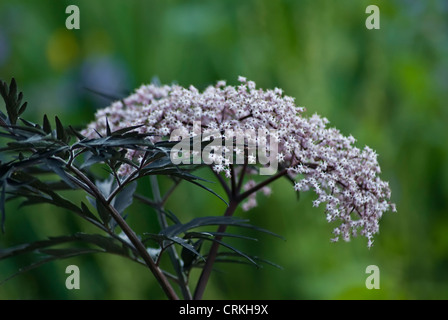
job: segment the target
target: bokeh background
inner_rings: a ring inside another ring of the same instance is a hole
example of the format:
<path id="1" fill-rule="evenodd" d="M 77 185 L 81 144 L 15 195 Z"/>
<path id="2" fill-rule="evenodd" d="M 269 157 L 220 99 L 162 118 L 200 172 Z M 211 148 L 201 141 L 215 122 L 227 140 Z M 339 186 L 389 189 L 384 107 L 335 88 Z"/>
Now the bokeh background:
<path id="1" fill-rule="evenodd" d="M 65 124 L 83 126 L 93 119 L 95 109 L 107 106 L 111 101 L 92 93 L 88 88 L 122 98 L 136 87 L 157 77 L 162 83 L 194 84 L 199 89 L 222 79 L 236 85 L 238 75 L 244 75 L 264 88 L 281 87 L 311 114 L 316 112 L 326 117 L 346 135 L 354 134 L 360 147 L 368 145 L 378 152 L 384 180 L 390 181 L 393 201 L 397 204 L 398 212 L 385 214 L 373 248 L 367 250 L 365 238 L 355 239 L 348 243 L 330 243 L 332 225 L 327 224 L 322 208 L 312 208 L 313 194 L 302 194 L 299 202 L 289 182 L 277 181 L 269 198 L 258 197 L 259 206 L 248 212 L 237 211 L 237 216 L 248 218 L 254 223 L 284 236 L 286 241 L 260 234 L 258 243 L 234 242 L 240 249 L 275 262 L 285 268 L 281 270 L 269 266 L 259 269 L 243 265 L 219 265 L 220 273 L 214 273 L 205 297 L 209 299 L 448 299 L 448 105 L 448 2 L 444 0 L 339 1 L 319 0 L 176 1 L 172 0 L 124 1 L 0 0 L 0 79 L 8 81 L 14 76 L 29 103 L 28 120 L 40 121 L 45 112 L 51 118 L 57 114 Z M 164 297 L 147 269 L 118 257 L 95 255 L 54 262 L 12 279 L 0 288 L 0 299 L 157 299 Z M 50 206 L 19 208 L 17 203 L 8 204 L 6 232 L 0 236 L 1 248 L 70 232 L 90 231 L 89 227 L 68 213 Z M 197 215 L 222 214 L 224 207 L 220 201 L 199 189 L 185 184 L 178 189 L 166 206 L 185 221 Z M 140 233 L 152 228 L 153 214 L 140 204 L 134 204 L 129 218 Z M 33 256 L 0 261 L 0 279 L 5 278 L 33 260 Z M 65 266 L 77 264 L 81 271 L 81 289 L 70 291 L 65 288 Z M 366 30 L 366 6 L 377 4 L 381 11 L 381 30 Z M 67 30 L 65 9 L 71 3 L 80 7 L 81 30 Z M 378 265 L 380 272 L 380 290 L 368 290 L 365 286 L 367 265 Z M 210 185 L 219 192 L 218 185 Z"/>

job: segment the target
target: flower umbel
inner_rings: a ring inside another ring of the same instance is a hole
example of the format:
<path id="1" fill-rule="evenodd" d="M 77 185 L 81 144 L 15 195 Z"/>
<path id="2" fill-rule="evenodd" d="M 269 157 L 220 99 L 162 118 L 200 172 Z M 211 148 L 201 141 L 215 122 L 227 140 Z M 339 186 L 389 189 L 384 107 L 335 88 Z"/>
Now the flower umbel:
<path id="1" fill-rule="evenodd" d="M 203 135 L 230 130 L 237 132 L 262 129 L 276 133 L 272 137 L 278 145 L 277 159 L 280 166 L 295 181 L 294 190 L 299 191 L 313 190 L 317 196 L 313 203 L 317 208 L 325 204 L 327 222 L 339 221 L 340 225 L 333 230 L 335 242 L 341 238 L 347 241 L 359 234 L 367 238 L 369 248 L 373 243 L 373 235 L 379 231 L 379 221 L 385 211 L 396 211 L 394 204 L 390 203 L 391 192 L 388 183 L 379 179 L 380 169 L 377 159 L 377 153 L 367 146 L 362 149 L 356 148 L 354 137 L 342 135 L 339 130 L 328 126 L 328 120 L 315 114 L 310 117 L 303 117 L 305 109 L 295 105 L 294 98 L 284 95 L 281 89 L 268 90 L 258 89 L 253 81 L 249 81 L 243 77 L 239 77 L 240 84 L 236 86 L 228 86 L 224 81 L 220 81 L 214 86 L 209 86 L 202 93 L 194 87 L 184 88 L 178 85 L 143 85 L 127 98 L 113 103 L 108 107 L 97 111 L 95 119 L 82 134 L 94 138 L 99 133 L 106 133 L 107 121 L 112 130 L 143 124 L 138 130 L 142 133 L 154 133 L 149 139 L 156 141 L 176 130 L 181 130 L 191 137 L 199 132 Z M 226 178 L 231 178 L 228 159 L 220 157 L 221 163 L 212 166 L 217 173 L 224 171 Z M 242 168 L 249 179 L 247 184 L 251 184 L 250 175 L 258 173 L 250 163 Z M 253 196 L 243 205 L 243 209 L 249 209 L 257 204 Z M 130 167 L 121 169 L 121 174 L 125 175 L 129 174 Z M 255 139 L 254 143 L 258 143 L 257 138 L 245 136 L 246 140 Z M 130 158 L 135 159 L 137 154 L 129 154 Z M 253 163 L 253 154 L 248 156 Z M 235 154 L 242 151 L 235 148 Z"/>

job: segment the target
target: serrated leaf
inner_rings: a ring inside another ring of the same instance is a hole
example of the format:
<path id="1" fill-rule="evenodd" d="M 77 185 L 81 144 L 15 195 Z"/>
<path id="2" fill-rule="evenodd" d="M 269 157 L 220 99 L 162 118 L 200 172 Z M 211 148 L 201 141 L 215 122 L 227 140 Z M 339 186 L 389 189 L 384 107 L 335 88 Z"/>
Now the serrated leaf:
<path id="1" fill-rule="evenodd" d="M 227 237 L 236 238 L 254 241 L 258 241 L 259 240 L 255 238 L 242 235 L 229 233 L 225 232 L 188 232 L 184 234 L 184 239 L 198 238 L 209 237 Z"/>
<path id="2" fill-rule="evenodd" d="M 24 102 L 20 108 L 18 112 L 18 115 L 20 115 L 24 113 L 27 107 L 27 102 Z"/>
<path id="3" fill-rule="evenodd" d="M 38 125 L 22 118 L 19 119 L 26 125 L 26 126 L 34 128 Z"/>
<path id="4" fill-rule="evenodd" d="M 96 155 L 91 152 L 87 152 L 85 158 L 84 163 L 80 166 L 80 170 L 81 169 L 92 166 L 93 165 L 97 163 L 101 163 L 112 158 L 112 155 L 108 153 L 103 153 Z"/>
<path id="5" fill-rule="evenodd" d="M 48 149 L 56 146 L 55 141 L 47 140 L 42 136 L 37 134 L 38 135 L 35 134 L 23 140 L 17 141 L 15 141 L 7 143 L 8 148 L 10 148 L 10 151 L 14 150 L 18 151 L 19 150 L 28 151 L 32 148 L 39 149 Z"/>
<path id="6" fill-rule="evenodd" d="M 199 237 L 202 238 L 202 239 L 210 241 L 215 242 L 229 249 L 234 252 L 243 257 L 255 265 L 255 266 L 260 267 L 250 256 L 232 246 L 222 241 L 212 237 L 207 237 L 203 236 L 205 237 Z"/>
<path id="7" fill-rule="evenodd" d="M 121 214 L 125 211 L 125 209 L 131 205 L 133 201 L 133 196 L 136 190 L 137 186 L 137 181 L 134 181 L 130 183 L 129 184 L 115 196 L 112 203 L 116 210 Z"/>
<path id="8" fill-rule="evenodd" d="M 171 160 L 167 159 L 158 163 L 146 166 L 143 170 L 140 171 L 140 176 L 155 175 L 168 175 L 176 177 L 187 181 L 209 192 L 217 197 L 227 205 L 228 205 L 228 202 L 213 190 L 196 181 L 197 180 L 211 182 L 200 177 L 191 174 L 191 173 L 184 171 L 179 168 L 175 166 L 168 166 L 168 160 L 171 164 Z M 157 166 L 159 163 L 162 166 Z"/>
<path id="9" fill-rule="evenodd" d="M 45 263 L 59 259 L 63 259 L 85 254 L 105 252 L 126 257 L 136 262 L 139 262 L 137 260 L 129 255 L 128 249 L 117 243 L 115 239 L 96 234 L 91 234 L 78 233 L 68 236 L 52 237 L 47 240 L 39 241 L 29 244 L 25 244 L 11 248 L 5 249 L 0 249 L 0 260 L 26 253 L 35 251 L 43 253 L 50 254 L 51 256 L 47 257 L 20 270 L 15 274 L 0 282 L 0 285 L 17 275 L 35 268 Z M 75 241 L 80 241 L 95 245 L 103 250 L 88 248 L 73 248 L 53 249 L 47 248 L 51 246 Z"/>
<path id="10" fill-rule="evenodd" d="M 177 224 L 173 225 L 161 230 L 160 234 L 168 236 L 172 236 L 181 234 L 186 232 L 192 229 L 204 226 L 217 225 L 227 225 L 239 223 L 241 222 L 235 218 L 231 217 L 199 217 L 194 219 L 184 224 Z M 243 220 L 246 221 L 248 220 Z"/>
<path id="11" fill-rule="evenodd" d="M 99 215 L 104 224 L 108 225 L 111 219 L 111 216 L 107 208 L 103 205 L 101 201 L 96 201 L 96 207 Z"/>
<path id="12" fill-rule="evenodd" d="M 28 121 L 21 118 L 20 119 L 26 126 L 11 125 L 8 127 L 13 128 L 16 134 L 21 134 L 22 136 L 31 137 L 30 133 L 31 134 L 36 134 L 42 136 L 46 134 L 40 127 L 38 124 L 35 124 L 29 121 Z"/>
<path id="13" fill-rule="evenodd" d="M 211 193 L 217 197 L 221 200 L 228 206 L 228 202 L 218 194 L 216 192 L 209 188 L 201 184 L 196 181 L 192 180 L 188 180 L 189 182 L 194 184 Z"/>
<path id="14" fill-rule="evenodd" d="M 239 258 L 239 254 L 237 254 L 233 252 L 220 252 L 219 254 L 218 252 L 215 262 L 231 262 L 238 263 L 251 264 L 247 262 L 248 261 L 237 259 L 227 259 L 227 257 L 235 258 L 233 257 Z M 270 265 L 281 270 L 285 269 L 281 266 L 269 260 L 260 258 L 261 257 L 255 256 L 251 256 L 252 259 L 256 261 Z"/>
<path id="15" fill-rule="evenodd" d="M 81 134 L 70 125 L 68 127 L 71 133 L 74 135 L 80 140 L 86 139 L 86 137 Z"/>
<path id="16" fill-rule="evenodd" d="M 2 260 L 23 254 L 37 251 L 39 252 L 43 252 L 53 246 L 75 242 L 82 242 L 94 245 L 102 249 L 106 252 L 127 256 L 127 249 L 123 248 L 114 238 L 104 236 L 97 234 L 76 233 L 72 235 L 55 237 L 51 237 L 46 240 L 42 240 L 20 245 L 10 248 L 4 249 L 0 249 L 0 260 Z"/>
<path id="17" fill-rule="evenodd" d="M 13 125 L 16 124 L 17 118 L 17 104 L 16 106 L 17 98 L 17 86 L 16 82 L 14 78 L 12 78 L 11 81 L 9 88 L 9 92 L 7 93 L 5 101 L 8 115 L 9 122 Z"/>
<path id="18" fill-rule="evenodd" d="M 111 137 L 103 137 L 95 139 L 86 140 L 78 143 L 79 145 L 91 148 L 100 147 L 127 147 L 137 149 L 136 146 L 144 146 L 151 147 L 152 143 L 147 140 L 141 139 L 143 138 L 133 137 L 109 136 Z"/>
<path id="19" fill-rule="evenodd" d="M 48 134 L 50 134 L 52 130 L 51 127 L 51 125 L 46 114 L 45 114 L 43 118 L 43 131 Z"/>
<path id="20" fill-rule="evenodd" d="M 192 267 L 194 262 L 198 259 L 198 255 L 193 252 L 192 251 L 185 248 L 183 248 L 181 252 L 181 257 L 183 262 L 182 266 L 183 270 L 188 270 Z M 205 239 L 200 239 L 198 240 L 192 244 L 196 251 L 200 252 L 201 247 L 204 240 Z"/>
<path id="21" fill-rule="evenodd" d="M 27 194 L 23 194 L 19 192 L 15 192 L 14 194 L 18 196 L 22 196 L 26 198 L 20 205 L 19 207 L 21 208 L 22 207 L 32 205 L 46 203 L 53 204 L 53 199 L 50 197 L 46 195 L 37 195 Z"/>
<path id="22" fill-rule="evenodd" d="M 155 168 L 158 169 L 169 166 L 173 166 L 170 158 L 166 156 L 163 152 L 160 152 L 156 151 L 158 152 L 153 152 L 153 154 L 146 159 L 144 167 L 144 170 L 148 170 L 148 171 Z"/>
<path id="23" fill-rule="evenodd" d="M 143 241 L 146 242 L 150 239 L 157 242 L 161 247 L 165 247 L 164 242 L 166 241 L 178 244 L 184 248 L 190 251 L 197 256 L 202 259 L 204 259 L 200 253 L 186 240 L 182 238 L 175 236 L 167 236 L 162 234 L 158 234 L 144 233 L 144 235 L 148 237 L 148 238 Z"/>
<path id="24" fill-rule="evenodd" d="M 108 198 L 109 196 L 112 192 L 115 185 L 115 182 L 112 176 L 107 179 L 103 180 L 97 180 L 95 183 L 98 188 L 101 192 L 103 194 L 104 198 Z"/>
<path id="25" fill-rule="evenodd" d="M 17 84 L 15 78 L 12 78 L 10 83 L 9 90 L 9 96 L 12 97 L 16 97 L 17 93 Z"/>
<path id="26" fill-rule="evenodd" d="M 109 136 L 111 135 L 111 131 L 107 117 L 106 118 L 106 135 Z"/>
<path id="27" fill-rule="evenodd" d="M 162 214 L 163 214 L 167 217 L 173 222 L 176 224 L 180 224 L 181 222 L 178 218 L 172 211 L 168 210 L 160 210 Z"/>
<path id="28" fill-rule="evenodd" d="M 190 222 L 183 224 L 176 224 L 169 227 L 161 231 L 161 233 L 170 236 L 185 233 L 190 230 L 196 228 L 205 226 L 218 225 L 228 225 L 241 227 L 253 229 L 262 232 L 284 239 L 282 237 L 268 230 L 255 226 L 245 223 L 249 220 L 245 219 L 240 219 L 233 217 L 229 217 L 223 216 L 221 217 L 200 217 L 192 219 Z"/>
<path id="29" fill-rule="evenodd" d="M 49 169 L 53 171 L 66 183 L 74 189 L 76 189 L 76 187 L 72 181 L 72 179 L 76 179 L 73 177 L 69 177 L 68 173 L 62 168 L 65 166 L 65 162 L 52 158 L 43 158 L 43 161 Z"/>
<path id="30" fill-rule="evenodd" d="M 68 252 L 64 255 L 54 256 L 47 257 L 37 262 L 31 264 L 23 268 L 22 268 L 17 272 L 5 279 L 0 282 L 0 286 L 2 285 L 13 278 L 19 275 L 32 270 L 44 264 L 60 259 L 64 259 L 73 257 L 81 255 L 101 252 L 102 251 L 91 249 L 80 249 L 75 252 L 74 251 L 70 252 Z"/>
<path id="31" fill-rule="evenodd" d="M 20 105 L 23 98 L 23 94 L 24 93 L 20 92 L 19 93 L 16 100 L 16 105 L 18 111 L 18 108 Z"/>
<path id="32" fill-rule="evenodd" d="M 93 220 L 99 222 L 97 218 L 90 210 L 84 202 L 81 202 L 81 206 L 82 214 L 87 218 L 91 220 Z"/>
<path id="33" fill-rule="evenodd" d="M 25 199 L 20 205 L 20 207 L 44 203 L 46 203 L 62 208 L 66 209 L 70 212 L 74 213 L 94 224 L 100 227 L 99 221 L 90 211 L 84 203 L 81 203 L 81 209 L 69 200 L 50 190 L 52 184 L 48 186 L 38 180 L 34 180 L 32 184 L 36 186 L 37 190 L 32 192 L 40 191 L 48 193 L 46 194 L 42 194 L 30 193 L 23 189 L 19 189 L 9 192 L 18 197 L 24 197 Z M 25 186 L 26 188 L 30 188 L 30 186 Z"/>
<path id="34" fill-rule="evenodd" d="M 59 118 L 56 116 L 55 118 L 57 139 L 65 142 L 66 138 L 65 130 Z"/>
<path id="35" fill-rule="evenodd" d="M 86 251 L 89 253 L 99 252 L 103 252 L 103 251 L 95 249 L 75 248 L 60 248 L 56 249 L 43 249 L 39 250 L 39 254 L 40 253 L 52 256 L 60 259 L 68 256 L 73 257 L 82 254 L 86 253 Z"/>
<path id="36" fill-rule="evenodd" d="M 115 238 L 107 237 L 97 234 L 91 234 L 77 233 L 76 237 L 91 244 L 93 244 L 103 249 L 107 252 L 124 256 L 128 256 L 128 250 L 124 247 L 116 242 Z M 132 247 L 127 246 L 130 248 Z"/>
<path id="37" fill-rule="evenodd" d="M 120 129 L 111 133 L 112 136 L 120 136 L 124 134 L 139 128 L 143 126 L 143 124 L 141 125 L 132 126 Z"/>
<path id="38" fill-rule="evenodd" d="M 0 249 L 0 260 L 2 260 L 22 254 L 35 251 L 36 250 L 68 242 L 73 241 L 73 238 L 70 236 L 63 236 L 59 237 L 50 238 L 47 240 L 35 241 L 37 242 L 23 244 L 13 247 L 5 249 Z"/>
<path id="39" fill-rule="evenodd" d="M 6 82 L 2 81 L 0 81 L 0 93 L 4 100 L 8 99 L 7 98 L 7 86 Z"/>

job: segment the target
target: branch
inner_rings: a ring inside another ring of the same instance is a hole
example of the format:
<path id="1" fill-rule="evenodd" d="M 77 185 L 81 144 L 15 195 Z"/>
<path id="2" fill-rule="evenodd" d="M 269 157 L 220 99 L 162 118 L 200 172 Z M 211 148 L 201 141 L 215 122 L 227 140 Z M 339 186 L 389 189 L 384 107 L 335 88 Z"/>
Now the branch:
<path id="1" fill-rule="evenodd" d="M 169 197 L 174 191 L 178 186 L 180 184 L 181 180 L 176 180 L 169 190 L 166 192 L 160 202 L 160 207 L 163 207 L 166 202 L 167 201 Z"/>
<path id="2" fill-rule="evenodd" d="M 238 200 L 241 201 L 243 200 L 253 193 L 256 192 L 262 188 L 276 180 L 281 177 L 287 174 L 287 171 L 288 170 L 284 169 L 268 179 L 262 182 L 250 189 L 243 193 L 238 195 Z"/>
<path id="3" fill-rule="evenodd" d="M 139 253 L 144 261 L 155 277 L 168 297 L 169 299 L 178 300 L 177 295 L 163 273 L 155 264 L 145 247 L 137 236 L 122 217 L 116 210 L 104 197 L 100 190 L 79 170 L 75 167 L 71 166 L 68 168 L 81 180 L 88 186 L 95 195 L 98 201 L 100 201 L 109 212 L 126 235 Z"/>
<path id="4" fill-rule="evenodd" d="M 244 180 L 245 175 L 248 165 L 248 159 L 246 156 L 244 159 L 244 163 L 242 169 L 238 182 L 237 189 L 235 190 L 237 190 L 236 194 L 239 194 L 240 191 Z"/>
<path id="5" fill-rule="evenodd" d="M 230 165 L 231 175 L 231 191 L 233 196 L 235 196 L 237 193 L 236 181 L 235 176 L 235 172 L 234 167 L 231 163 Z"/>
<path id="6" fill-rule="evenodd" d="M 193 298 L 196 300 L 202 299 L 203 295 L 213 268 L 213 265 L 216 259 L 218 252 L 219 246 L 219 242 L 214 242 L 212 245 L 205 264 L 199 279 Z M 230 202 L 228 207 L 223 216 L 232 216 L 240 203 L 244 199 L 251 194 L 259 190 L 270 183 L 283 176 L 287 173 L 286 168 L 268 179 L 260 183 L 251 189 L 241 194 L 230 197 Z M 225 232 L 227 225 L 220 225 L 217 232 L 221 233 Z M 223 237 L 216 237 L 218 241 Z"/>
<path id="7" fill-rule="evenodd" d="M 210 168 L 214 174 L 217 178 L 224 189 L 229 198 L 229 200 L 232 196 L 232 192 L 226 182 L 220 174 L 214 171 L 212 167 L 210 167 Z"/>
<path id="8" fill-rule="evenodd" d="M 219 247 L 219 243 L 216 241 L 214 241 L 211 247 L 197 285 L 195 291 L 193 298 L 195 300 L 201 300 L 206 287 L 210 276 L 212 271 L 214 262 L 215 262 Z M 224 216 L 232 216 L 239 204 L 239 200 L 232 199 L 229 204 L 225 212 Z M 227 225 L 220 225 L 217 232 L 221 233 L 225 232 Z M 220 241 L 222 238 L 222 236 L 217 236 L 216 240 Z"/>
<path id="9" fill-rule="evenodd" d="M 179 280 L 178 283 L 182 293 L 185 300 L 191 300 L 192 298 L 191 294 L 189 289 L 183 272 L 179 257 L 174 247 L 171 246 L 167 248 L 170 259 Z M 157 176 L 152 175 L 150 178 L 153 196 L 155 202 L 159 204 L 156 208 L 157 213 L 160 226 L 162 230 L 166 229 L 168 226 L 165 213 L 163 211 L 163 206 L 162 202 L 164 202 L 161 197 L 158 183 Z M 165 195 L 164 199 L 166 200 L 170 194 L 178 184 L 177 182 Z M 162 252 L 159 255 L 159 259 L 161 258 Z"/>

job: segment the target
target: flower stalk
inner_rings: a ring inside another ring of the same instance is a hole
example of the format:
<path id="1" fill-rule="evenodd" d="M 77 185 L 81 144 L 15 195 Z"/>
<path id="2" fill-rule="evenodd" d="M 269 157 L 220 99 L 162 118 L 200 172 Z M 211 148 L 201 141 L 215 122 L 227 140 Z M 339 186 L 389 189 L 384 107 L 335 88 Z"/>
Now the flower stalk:
<path id="1" fill-rule="evenodd" d="M 47 203 L 69 210 L 101 230 L 102 234 L 86 234 L 81 232 L 0 250 L 0 260 L 28 252 L 47 254 L 46 261 L 94 252 L 105 252 L 122 256 L 147 267 L 154 276 L 168 299 L 178 300 L 178 289 L 185 300 L 202 299 L 221 247 L 225 247 L 238 257 L 257 264 L 251 257 L 223 241 L 225 237 L 249 238 L 243 235 L 225 233 L 229 225 L 269 232 L 249 224 L 246 220 L 233 217 L 238 207 L 248 210 L 257 205 L 256 193 L 270 194 L 270 184 L 284 176 L 291 181 L 296 191 L 313 190 L 318 197 L 312 202 L 315 207 L 325 204 L 326 221 L 341 223 L 333 231 L 335 241 L 342 239 L 348 241 L 359 234 L 367 238 L 368 247 L 373 246 L 373 237 L 379 230 L 379 222 L 384 212 L 397 209 L 390 201 L 391 193 L 388 183 L 379 178 L 380 170 L 375 151 L 367 147 L 361 150 L 354 145 L 355 139 L 327 126 L 328 120 L 317 115 L 307 118 L 302 115 L 305 109 L 295 105 L 293 98 L 283 95 L 282 89 L 267 90 L 257 89 L 254 82 L 240 76 L 238 87 L 228 86 L 223 80 L 201 92 L 192 86 L 188 89 L 177 86 L 143 86 L 130 96 L 96 113 L 96 120 L 80 133 L 71 127 L 65 128 L 55 116 L 56 130 L 52 130 L 50 122 L 45 114 L 42 126 L 20 118 L 26 107 L 14 81 L 9 85 L 0 81 L 0 93 L 5 102 L 7 113 L 0 112 L 0 135 L 10 141 L 1 149 L 6 161 L 0 163 L 0 225 L 4 228 L 6 211 L 5 202 L 11 199 L 25 198 L 23 204 Z M 196 217 L 186 222 L 164 207 L 182 180 L 202 188 L 222 199 L 217 193 L 201 183 L 205 180 L 193 174 L 194 170 L 205 166 L 210 168 L 226 194 L 229 202 L 223 216 Z M 159 224 L 158 233 L 145 233 L 142 241 L 126 219 L 134 197 L 155 210 Z M 78 205 L 63 197 L 58 191 L 83 190 L 96 211 L 82 202 Z M 152 199 L 136 193 L 137 181 L 148 176 L 151 184 Z M 93 247 L 88 250 L 50 248 L 57 245 L 81 240 Z M 157 175 L 173 179 L 173 186 L 161 197 Z M 203 267 L 195 289 L 189 286 L 189 275 L 193 267 Z M 89 167 L 97 165 L 108 171 L 110 176 L 104 181 L 97 177 Z M 162 256 L 168 254 L 174 274 L 163 269 Z M 202 243 L 212 241 L 204 264 Z M 41 178 L 41 174 L 52 174 L 61 178 L 56 181 Z M 215 232 L 197 230 L 208 226 L 218 226 Z M 258 183 L 253 175 L 270 175 Z M 147 241 L 154 241 L 159 247 L 147 247 Z M 178 163 L 176 157 L 180 152 L 182 161 Z M 122 230 L 119 234 L 114 230 L 118 227 Z"/>

